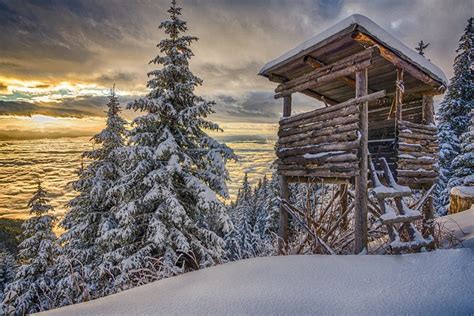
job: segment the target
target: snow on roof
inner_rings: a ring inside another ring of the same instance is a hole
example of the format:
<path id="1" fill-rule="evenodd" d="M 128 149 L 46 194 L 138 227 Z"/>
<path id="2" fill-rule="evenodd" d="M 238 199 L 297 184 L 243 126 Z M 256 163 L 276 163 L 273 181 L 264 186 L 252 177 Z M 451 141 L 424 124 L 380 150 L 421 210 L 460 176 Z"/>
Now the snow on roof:
<path id="1" fill-rule="evenodd" d="M 169 278 L 99 299 L 46 312 L 46 315 L 249 315 L 383 315 L 418 314 L 426 315 L 469 314 L 474 311 L 472 296 L 474 289 L 474 252 L 470 249 L 450 249 L 431 252 L 405 255 L 362 255 L 330 256 L 320 255 L 264 257 L 233 262 Z"/>
<path id="2" fill-rule="evenodd" d="M 442 70 L 427 59 L 420 55 L 414 50 L 403 43 L 367 17 L 358 14 L 354 14 L 346 18 L 330 28 L 301 44 L 277 58 L 265 64 L 259 72 L 259 75 L 266 75 L 271 69 L 281 65 L 308 53 L 316 48 L 320 43 L 333 36 L 355 25 L 362 27 L 367 33 L 386 46 L 401 55 L 401 57 L 416 65 L 430 74 L 435 79 L 447 85 L 448 80 Z"/>

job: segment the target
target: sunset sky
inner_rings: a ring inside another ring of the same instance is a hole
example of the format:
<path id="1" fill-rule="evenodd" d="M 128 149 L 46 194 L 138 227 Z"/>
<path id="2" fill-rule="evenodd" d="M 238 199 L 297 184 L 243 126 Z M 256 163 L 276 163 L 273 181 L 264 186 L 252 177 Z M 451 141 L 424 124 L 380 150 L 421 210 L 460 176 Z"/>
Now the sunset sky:
<path id="1" fill-rule="evenodd" d="M 36 1 L 0 0 L 0 140 L 89 135 L 101 128 L 103 124 L 105 96 L 115 81 L 123 104 L 145 93 L 146 72 L 152 69 L 147 63 L 156 53 L 156 44 L 163 35 L 157 27 L 167 16 L 168 1 L 73 1 Z M 459 38 L 473 9 L 473 0 L 458 0 L 396 1 L 392 0 L 370 1 L 315 0 L 310 1 L 179 1 L 191 33 L 201 38 L 193 47 L 196 56 L 192 60 L 192 70 L 204 79 L 204 86 L 199 89 L 199 93 L 217 102 L 215 118 L 226 130 L 226 135 L 271 135 L 281 110 L 280 101 L 272 99 L 274 85 L 256 74 L 263 64 L 351 14 L 358 13 L 367 16 L 412 47 L 421 39 L 431 44 L 425 54 L 450 77 L 452 73 L 451 67 Z M 298 96 L 295 101 L 297 111 L 314 106 L 314 102 Z M 124 113 L 128 119 L 132 113 Z"/>

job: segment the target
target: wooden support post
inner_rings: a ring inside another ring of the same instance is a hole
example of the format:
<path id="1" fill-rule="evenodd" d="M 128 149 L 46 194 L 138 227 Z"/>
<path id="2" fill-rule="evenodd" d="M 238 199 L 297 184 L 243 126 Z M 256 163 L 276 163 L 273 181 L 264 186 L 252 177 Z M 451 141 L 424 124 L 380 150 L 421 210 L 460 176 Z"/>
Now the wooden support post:
<path id="1" fill-rule="evenodd" d="M 360 119 L 360 143 L 358 153 L 359 157 L 359 173 L 355 178 L 355 228 L 354 253 L 357 254 L 363 251 L 367 246 L 367 218 L 368 196 L 368 112 L 368 102 L 364 102 L 361 104 Z M 367 68 L 356 72 L 356 98 L 366 95 L 368 90 Z"/>
<path id="2" fill-rule="evenodd" d="M 403 71 L 401 68 L 397 68 L 396 90 L 395 100 L 396 112 L 396 120 L 402 120 L 402 111 L 403 95 L 404 91 L 403 80 Z"/>
<path id="3" fill-rule="evenodd" d="M 424 238 L 429 238 L 429 236 L 434 236 L 434 207 L 433 200 L 432 196 L 429 195 L 427 199 L 423 206 L 423 224 L 422 233 Z M 430 194 L 433 189 L 434 189 L 434 184 L 426 193 Z"/>
<path id="4" fill-rule="evenodd" d="M 280 203 L 280 207 L 279 214 L 280 218 L 279 225 L 279 229 L 278 252 L 280 255 L 285 253 L 286 248 L 288 240 L 288 214 L 285 210 L 281 202 Z M 289 200 L 289 191 L 288 180 L 287 176 L 280 175 L 280 198 L 284 200 Z M 283 113 L 283 117 L 287 117 L 291 116 L 291 103 L 292 99 L 290 95 L 284 97 Z"/>
<path id="5" fill-rule="evenodd" d="M 426 125 L 434 124 L 435 123 L 434 114 L 434 109 L 433 102 L 434 104 L 433 95 L 423 95 L 422 106 L 422 123 Z"/>
<path id="6" fill-rule="evenodd" d="M 291 95 L 289 95 L 284 97 L 283 114 L 282 116 L 284 117 L 288 117 L 291 116 L 292 99 Z"/>

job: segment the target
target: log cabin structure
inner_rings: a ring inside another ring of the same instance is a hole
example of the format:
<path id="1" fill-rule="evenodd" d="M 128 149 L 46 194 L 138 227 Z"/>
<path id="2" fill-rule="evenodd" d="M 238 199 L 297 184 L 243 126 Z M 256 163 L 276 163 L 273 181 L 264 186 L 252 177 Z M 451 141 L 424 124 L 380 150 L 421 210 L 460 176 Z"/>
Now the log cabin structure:
<path id="1" fill-rule="evenodd" d="M 388 213 L 384 198 L 394 198 L 399 214 L 385 223 L 389 228 L 389 233 L 397 221 L 401 223 L 399 228 L 407 227 L 413 242 L 417 233 L 408 221 L 422 217 L 410 211 L 402 202 L 402 197 L 407 195 L 407 189 L 423 189 L 430 192 L 437 178 L 437 153 L 436 128 L 434 121 L 433 96 L 444 93 L 447 81 L 442 71 L 428 60 L 404 44 L 366 17 L 359 15 L 352 15 L 329 29 L 264 65 L 259 74 L 276 83 L 275 99 L 283 99 L 283 116 L 279 122 L 277 150 L 277 171 L 281 183 L 280 240 L 284 246 L 288 235 L 288 213 L 283 208 L 288 202 L 288 183 L 321 181 L 341 185 L 341 190 L 352 184 L 354 188 L 354 252 L 358 253 L 367 247 L 367 215 L 368 193 L 374 194 L 385 213 Z M 321 107 L 311 111 L 292 115 L 292 97 L 293 93 L 301 93 L 322 102 Z M 429 205 L 423 218 L 430 219 L 433 213 Z M 391 235 L 391 240 L 400 246 L 397 236 Z M 384 174 L 386 178 L 378 179 L 379 174 Z M 406 243 L 410 248 L 415 242 Z M 383 186 L 375 190 L 377 185 Z"/>

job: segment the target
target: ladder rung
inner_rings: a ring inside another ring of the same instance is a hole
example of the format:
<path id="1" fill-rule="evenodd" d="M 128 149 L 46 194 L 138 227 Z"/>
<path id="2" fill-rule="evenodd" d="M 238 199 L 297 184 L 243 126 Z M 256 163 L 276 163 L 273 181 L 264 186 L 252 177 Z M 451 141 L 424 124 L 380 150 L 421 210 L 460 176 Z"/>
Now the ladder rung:
<path id="1" fill-rule="evenodd" d="M 371 190 L 371 194 L 375 197 L 379 199 L 402 197 L 411 196 L 412 194 L 411 190 L 408 187 L 408 190 L 406 189 L 402 186 L 395 188 L 389 187 L 382 185 L 378 186 L 377 186 Z"/>
<path id="2" fill-rule="evenodd" d="M 418 212 L 418 214 L 408 214 L 400 215 L 396 214 L 390 213 L 383 214 L 380 218 L 381 222 L 386 225 L 394 224 L 397 223 L 401 223 L 410 222 L 416 220 L 422 219 L 422 214 Z"/>
<path id="3" fill-rule="evenodd" d="M 417 250 L 423 247 L 425 247 L 430 245 L 435 241 L 432 239 L 425 239 L 421 240 L 415 240 L 406 242 L 402 242 L 398 240 L 390 243 L 391 249 L 396 252 L 398 252 L 402 250 Z"/>

